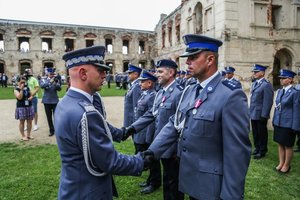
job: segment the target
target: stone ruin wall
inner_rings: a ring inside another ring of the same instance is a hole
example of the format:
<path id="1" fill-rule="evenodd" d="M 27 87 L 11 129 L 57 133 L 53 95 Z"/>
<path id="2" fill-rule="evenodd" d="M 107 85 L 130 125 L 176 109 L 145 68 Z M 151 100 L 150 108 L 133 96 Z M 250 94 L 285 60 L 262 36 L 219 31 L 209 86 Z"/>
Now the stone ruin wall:
<path id="1" fill-rule="evenodd" d="M 21 73 L 21 63 L 26 62 L 30 64 L 35 75 L 42 75 L 44 69 L 44 64 L 47 62 L 53 63 L 53 67 L 55 67 L 57 72 L 62 74 L 66 74 L 65 64 L 61 57 L 66 53 L 65 39 L 70 39 L 74 40 L 74 50 L 86 47 L 86 40 L 92 40 L 95 45 L 105 45 L 106 39 L 112 39 L 113 51 L 112 53 L 107 52 L 105 58 L 105 63 L 112 65 L 112 73 L 123 72 L 126 68 L 128 63 L 131 63 L 135 65 L 140 65 L 144 68 L 148 69 L 153 67 L 153 58 L 155 54 L 155 48 L 153 48 L 155 41 L 155 34 L 151 31 L 146 31 L 126 29 L 88 26 L 57 24 L 49 23 L 29 22 L 10 20 L 0 20 L 0 34 L 2 34 L 4 46 L 4 50 L 0 52 L 0 63 L 3 67 L 10 80 L 12 75 Z M 29 38 L 29 51 L 25 52 L 20 49 L 18 38 L 19 37 Z M 49 38 L 52 42 L 52 49 L 49 51 L 42 51 L 42 38 Z M 122 53 L 123 44 L 123 40 L 128 41 L 128 53 L 126 54 Z M 144 52 L 139 53 L 139 42 L 144 41 Z"/>

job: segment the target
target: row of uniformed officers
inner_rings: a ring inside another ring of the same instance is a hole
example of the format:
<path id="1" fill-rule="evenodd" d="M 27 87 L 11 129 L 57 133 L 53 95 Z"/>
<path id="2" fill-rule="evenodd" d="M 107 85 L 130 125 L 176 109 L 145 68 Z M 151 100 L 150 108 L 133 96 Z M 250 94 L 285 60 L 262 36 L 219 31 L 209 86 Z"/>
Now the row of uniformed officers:
<path id="1" fill-rule="evenodd" d="M 64 98 L 58 103 L 55 114 L 55 126 L 57 142 L 62 162 L 62 166 L 58 199 L 110 199 L 118 195 L 112 175 L 127 175 L 140 176 L 143 170 L 150 169 L 149 178 L 140 184 L 142 193 L 151 193 L 163 184 L 163 199 L 184 199 L 184 194 L 188 195 L 191 200 L 198 199 L 244 199 L 244 192 L 245 180 L 251 157 L 251 145 L 249 137 L 250 128 L 249 123 L 251 118 L 252 129 L 257 128 L 258 142 L 254 141 L 256 157 L 263 157 L 267 150 L 263 145 L 265 141 L 260 139 L 262 131 L 266 121 L 269 117 L 269 107 L 265 108 L 264 100 L 257 100 L 256 104 L 253 97 L 259 99 L 268 94 L 273 95 L 273 90 L 262 89 L 263 85 L 270 84 L 263 78 L 265 66 L 255 65 L 253 71 L 256 79 L 251 90 L 250 116 L 246 95 L 239 82 L 229 77 L 224 78 L 218 70 L 218 48 L 222 45 L 221 41 L 201 35 L 189 34 L 182 37 L 187 47 L 181 57 L 187 57 L 186 63 L 191 74 L 195 79 L 194 84 L 182 84 L 176 80 L 177 63 L 168 59 L 159 60 L 156 64 L 156 76 L 135 66 L 129 65 L 129 77 L 131 84 L 125 97 L 124 114 L 124 126 L 120 129 L 114 127 L 106 121 L 106 113 L 100 96 L 97 92 L 101 87 L 105 79 L 105 74 L 110 68 L 104 64 L 104 55 L 105 49 L 102 45 L 69 52 L 63 56 L 70 74 L 71 86 Z M 276 100 L 277 112 L 281 114 L 277 126 L 286 129 L 275 132 L 275 136 L 287 132 L 293 133 L 300 130 L 298 112 L 293 112 L 293 116 L 285 113 L 291 103 L 285 104 L 283 98 Z M 129 136 L 133 137 L 136 154 L 132 156 L 121 154 L 115 150 L 112 141 L 120 142 L 126 140 Z M 299 102 L 299 92 L 292 87 L 287 87 L 283 85 L 287 90 L 284 95 L 293 95 L 293 105 Z M 285 173 L 287 165 L 283 164 L 278 166 L 279 171 Z M 289 76 L 284 69 L 281 74 L 284 80 Z M 155 82 L 159 82 L 160 90 L 154 90 Z M 164 168 L 161 173 L 160 160 Z M 279 149 L 285 149 L 285 143 Z"/>

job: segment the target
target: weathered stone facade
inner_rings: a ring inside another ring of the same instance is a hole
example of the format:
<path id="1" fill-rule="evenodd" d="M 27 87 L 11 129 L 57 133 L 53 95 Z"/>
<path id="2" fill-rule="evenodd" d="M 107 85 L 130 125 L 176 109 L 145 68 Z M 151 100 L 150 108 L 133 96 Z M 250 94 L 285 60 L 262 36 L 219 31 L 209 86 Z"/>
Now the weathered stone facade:
<path id="1" fill-rule="evenodd" d="M 160 20 L 155 29 L 157 35 L 156 42 L 158 53 L 156 59 L 161 58 L 171 58 L 180 63 L 181 68 L 185 69 L 185 59 L 179 59 L 179 55 L 183 52 L 185 47 L 182 40 L 182 35 L 190 33 L 204 34 L 222 40 L 224 44 L 219 51 L 219 65 L 220 71 L 225 65 L 230 65 L 236 68 L 235 74 L 242 82 L 245 89 L 250 87 L 251 68 L 254 63 L 259 63 L 263 65 L 269 66 L 267 73 L 269 79 L 273 84 L 275 88 L 279 86 L 278 73 L 281 68 L 290 69 L 296 72 L 300 64 L 300 0 L 182 0 L 182 4 L 169 15 L 162 15 Z"/>
<path id="2" fill-rule="evenodd" d="M 111 51 L 111 43 L 114 51 L 106 54 L 106 62 L 114 67 L 112 73 L 125 71 L 128 62 L 148 68 L 152 68 L 154 62 L 162 58 L 171 58 L 179 64 L 181 69 L 186 69 L 185 60 L 179 58 L 185 48 L 182 38 L 183 35 L 190 33 L 204 34 L 222 40 L 224 44 L 219 51 L 219 66 L 220 70 L 227 65 L 231 65 L 236 68 L 235 74 L 242 82 L 244 89 L 248 89 L 250 85 L 251 67 L 254 63 L 258 63 L 269 66 L 267 73 L 269 79 L 273 84 L 275 88 L 279 86 L 278 74 L 280 69 L 285 68 L 296 71 L 300 64 L 300 0 L 182 0 L 181 4 L 169 15 L 162 15 L 154 31 L 144 31 L 125 29 L 61 24 L 16 21 L 10 20 L 0 20 L 0 48 L 2 39 L 4 46 L 4 51 L 0 51 L 0 71 L 5 71 L 9 74 L 22 72 L 23 66 L 31 66 L 36 74 L 41 73 L 44 66 L 56 67 L 59 71 L 64 72 L 64 62 L 60 59 L 66 50 L 77 49 L 90 45 L 105 44 Z M 24 53 L 20 47 L 20 38 L 24 41 L 29 43 L 30 50 Z M 46 43 L 52 48 L 42 51 L 42 43 Z"/>
<path id="3" fill-rule="evenodd" d="M 150 68 L 153 64 L 153 58 L 155 54 L 153 47 L 155 42 L 155 35 L 153 31 L 146 31 L 125 29 L 101 27 L 47 23 L 7 20 L 0 20 L 0 41 L 4 45 L 0 46 L 0 73 L 4 72 L 10 77 L 14 74 L 22 74 L 25 68 L 32 67 L 35 75 L 42 74 L 45 67 L 55 67 L 59 73 L 65 74 L 66 70 L 64 66 L 64 61 L 61 59 L 63 54 L 68 51 L 94 45 L 106 45 L 107 49 L 105 60 L 106 64 L 112 66 L 112 73 L 127 71 L 128 62 L 146 68 Z"/>

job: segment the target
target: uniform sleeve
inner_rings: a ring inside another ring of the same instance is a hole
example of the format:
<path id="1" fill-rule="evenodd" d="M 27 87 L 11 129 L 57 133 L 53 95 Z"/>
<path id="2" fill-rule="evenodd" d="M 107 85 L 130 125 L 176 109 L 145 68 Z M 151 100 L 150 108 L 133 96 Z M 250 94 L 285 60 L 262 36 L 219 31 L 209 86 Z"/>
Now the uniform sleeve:
<path id="1" fill-rule="evenodd" d="M 40 82 L 40 87 L 44 89 L 48 89 L 49 85 L 50 85 L 50 81 L 48 81 L 44 79 L 43 78 Z"/>
<path id="2" fill-rule="evenodd" d="M 270 116 L 270 112 L 273 104 L 273 100 L 274 92 L 271 84 L 269 83 L 265 85 L 267 86 L 265 88 L 264 86 L 263 99 L 262 112 L 261 117 L 265 118 L 269 118 Z"/>
<path id="3" fill-rule="evenodd" d="M 109 123 L 107 122 L 108 125 L 112 135 L 113 139 L 113 141 L 118 142 L 120 142 L 123 137 L 123 131 L 120 129 L 113 126 Z"/>
<path id="4" fill-rule="evenodd" d="M 151 109 L 147 111 L 147 112 L 131 125 L 132 126 L 133 126 L 137 133 L 138 132 L 140 131 L 153 122 L 154 122 L 155 118 L 155 117 L 152 112 L 152 107 Z"/>
<path id="5" fill-rule="evenodd" d="M 250 161 L 251 157 L 251 145 L 249 137 L 249 115 L 247 105 L 247 98 L 245 94 L 240 90 L 236 90 L 228 99 L 223 109 L 222 114 L 223 152 L 223 176 L 221 192 L 221 199 L 243 199 L 244 191 L 245 179 Z"/>
<path id="6" fill-rule="evenodd" d="M 159 159 L 162 154 L 167 150 L 175 143 L 177 142 L 179 135 L 177 131 L 174 126 L 174 115 L 170 117 L 169 121 L 161 130 L 155 138 L 151 145 L 150 145 L 149 149 L 154 153 L 155 157 L 155 158 Z"/>
<path id="7" fill-rule="evenodd" d="M 140 97 L 142 92 L 140 86 L 138 85 L 134 88 L 133 92 L 132 101 L 132 102 L 133 107 L 134 111 L 137 105 L 137 103 Z"/>
<path id="8" fill-rule="evenodd" d="M 97 169 L 107 173 L 118 175 L 131 175 L 136 176 L 141 175 L 143 168 L 143 161 L 140 155 L 136 155 L 132 156 L 121 154 L 117 152 L 105 131 L 103 122 L 100 117 L 96 112 L 92 112 L 87 115 L 88 123 L 89 140 L 91 157 L 95 167 L 97 167 Z"/>
<path id="9" fill-rule="evenodd" d="M 148 142 L 152 141 L 154 136 L 155 130 L 155 122 L 153 121 L 147 128 L 147 133 L 146 131 L 147 138 L 150 138 L 150 141 L 145 141 Z M 148 103 L 147 107 L 148 107 L 150 111 L 153 107 L 155 96 L 154 94 L 152 97 L 151 95 L 151 97 L 147 103 Z"/>

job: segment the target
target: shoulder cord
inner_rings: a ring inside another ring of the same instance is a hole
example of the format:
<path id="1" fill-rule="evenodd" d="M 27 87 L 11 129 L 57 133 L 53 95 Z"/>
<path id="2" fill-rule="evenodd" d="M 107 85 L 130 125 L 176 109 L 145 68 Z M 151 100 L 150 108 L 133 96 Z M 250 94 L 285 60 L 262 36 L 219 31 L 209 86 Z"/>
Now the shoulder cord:
<path id="1" fill-rule="evenodd" d="M 185 117 L 179 124 L 179 120 L 182 116 L 182 112 L 179 111 L 179 108 L 182 102 L 184 96 L 187 90 L 189 89 L 190 85 L 188 85 L 184 90 L 180 98 L 180 100 L 177 107 L 174 117 L 174 126 L 176 129 L 176 130 L 181 132 L 185 124 Z"/>
<path id="2" fill-rule="evenodd" d="M 100 173 L 91 168 L 93 167 L 96 168 L 96 167 L 93 163 L 91 156 L 89 141 L 88 122 L 86 112 L 85 112 L 82 117 L 81 121 L 82 135 L 82 142 L 84 159 L 88 170 L 92 175 L 101 177 L 107 175 L 107 173 L 105 172 Z M 103 122 L 105 130 L 110 140 L 113 141 L 112 138 L 111 132 L 104 118 L 99 111 L 95 109 L 96 112 L 100 115 L 101 119 Z M 91 163 L 92 167 L 90 165 Z"/>

